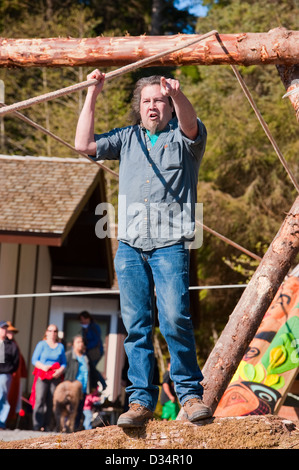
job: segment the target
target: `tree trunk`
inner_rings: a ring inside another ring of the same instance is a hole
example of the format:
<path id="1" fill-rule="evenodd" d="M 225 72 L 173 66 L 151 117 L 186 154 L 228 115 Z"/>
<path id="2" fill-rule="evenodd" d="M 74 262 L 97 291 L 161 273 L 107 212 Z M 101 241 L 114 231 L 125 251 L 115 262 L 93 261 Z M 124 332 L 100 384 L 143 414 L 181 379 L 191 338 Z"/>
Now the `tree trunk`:
<path id="1" fill-rule="evenodd" d="M 150 33 L 152 35 L 150 36 L 160 35 L 161 33 L 162 13 L 162 1 L 160 0 L 153 0 L 152 5 L 151 29 Z"/>
<path id="2" fill-rule="evenodd" d="M 281 79 L 288 93 L 295 88 L 299 88 L 299 65 L 288 66 L 284 65 L 277 65 L 277 69 Z M 296 117 L 299 123 L 299 92 L 296 93 L 289 96 L 290 101 L 295 111 Z"/>
<path id="3" fill-rule="evenodd" d="M 165 36 L 140 36 L 81 38 L 44 38 L 22 39 L 0 38 L 0 67 L 51 67 L 74 66 L 102 67 L 121 66 L 172 48 L 201 36 L 180 34 Z M 238 64 L 247 66 L 255 64 L 276 64 L 293 65 L 299 63 L 299 31 L 290 31 L 283 28 L 277 28 L 265 33 L 218 34 L 210 37 L 195 45 L 181 50 L 152 63 L 151 66 L 165 65 L 164 66 Z"/>
<path id="4" fill-rule="evenodd" d="M 214 412 L 224 392 L 255 334 L 280 285 L 287 274 L 299 250 L 299 196 L 298 196 L 275 238 L 272 242 L 255 273 L 230 317 L 228 322 L 203 368 L 204 382 L 204 401 Z"/>

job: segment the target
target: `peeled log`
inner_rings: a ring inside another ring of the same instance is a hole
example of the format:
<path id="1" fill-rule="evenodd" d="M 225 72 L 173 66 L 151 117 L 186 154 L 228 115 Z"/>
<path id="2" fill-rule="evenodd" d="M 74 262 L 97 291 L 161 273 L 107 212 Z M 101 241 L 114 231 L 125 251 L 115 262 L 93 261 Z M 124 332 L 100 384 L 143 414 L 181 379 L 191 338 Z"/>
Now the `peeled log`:
<path id="1" fill-rule="evenodd" d="M 278 233 L 272 242 L 255 273 L 241 297 L 220 337 L 205 364 L 203 369 L 204 381 L 204 401 L 214 412 L 221 398 L 255 334 L 279 287 L 290 269 L 291 265 L 299 251 L 299 195 L 287 215 Z"/>
<path id="2" fill-rule="evenodd" d="M 44 38 L 22 39 L 0 38 L 0 67 L 50 67 L 73 66 L 103 67 L 122 66 L 177 46 L 183 42 L 187 42 L 201 35 L 181 35 L 157 36 L 140 36 L 81 38 Z M 264 33 L 219 34 L 212 36 L 193 46 L 189 47 L 153 62 L 152 66 L 206 65 L 235 64 L 248 66 L 255 64 L 278 64 L 291 65 L 299 63 L 299 31 L 290 31 L 283 28 L 277 28 Z"/>

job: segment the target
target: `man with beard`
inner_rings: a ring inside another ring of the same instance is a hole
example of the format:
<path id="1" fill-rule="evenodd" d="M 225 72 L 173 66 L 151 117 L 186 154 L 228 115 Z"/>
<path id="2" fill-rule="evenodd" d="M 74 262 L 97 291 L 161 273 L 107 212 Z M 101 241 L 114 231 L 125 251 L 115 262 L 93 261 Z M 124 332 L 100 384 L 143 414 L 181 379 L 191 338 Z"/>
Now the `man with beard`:
<path id="1" fill-rule="evenodd" d="M 160 330 L 166 340 L 172 361 L 170 375 L 175 387 L 176 394 L 190 421 L 194 422 L 211 416 L 211 410 L 202 402 L 203 388 L 201 384 L 203 377 L 197 362 L 193 328 L 189 310 L 189 246 L 194 237 L 198 171 L 204 153 L 206 141 L 206 128 L 197 117 L 192 105 L 182 91 L 178 80 L 157 76 L 143 78 L 137 82 L 132 99 L 132 109 L 133 125 L 94 136 L 95 108 L 96 100 L 104 85 L 106 75 L 95 69 L 86 79 L 98 79 L 98 84 L 88 87 L 86 99 L 78 123 L 75 142 L 77 150 L 87 153 L 96 160 L 112 159 L 119 160 L 118 250 L 115 259 L 115 267 L 119 283 L 122 319 L 128 334 L 125 341 L 125 348 L 129 364 L 128 377 L 131 384 L 126 388 L 129 395 L 129 410 L 120 416 L 117 424 L 122 427 L 142 426 L 145 421 L 152 418 L 158 400 L 159 388 L 153 384 L 154 356 L 152 337 L 155 315 L 155 286 Z"/>

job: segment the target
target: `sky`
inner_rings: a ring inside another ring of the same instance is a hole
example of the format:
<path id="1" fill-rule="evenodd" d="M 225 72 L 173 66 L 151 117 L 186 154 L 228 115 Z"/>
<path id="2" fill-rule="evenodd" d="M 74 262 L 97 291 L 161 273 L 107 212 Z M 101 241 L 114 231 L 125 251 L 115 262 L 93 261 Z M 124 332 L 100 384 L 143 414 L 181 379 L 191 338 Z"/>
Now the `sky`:
<path id="1" fill-rule="evenodd" d="M 176 8 L 181 9 L 185 8 L 185 7 L 190 5 L 189 9 L 188 7 L 189 12 L 197 16 L 205 16 L 206 12 L 207 12 L 207 8 L 202 6 L 199 1 L 185 0 L 176 0 L 175 4 Z"/>

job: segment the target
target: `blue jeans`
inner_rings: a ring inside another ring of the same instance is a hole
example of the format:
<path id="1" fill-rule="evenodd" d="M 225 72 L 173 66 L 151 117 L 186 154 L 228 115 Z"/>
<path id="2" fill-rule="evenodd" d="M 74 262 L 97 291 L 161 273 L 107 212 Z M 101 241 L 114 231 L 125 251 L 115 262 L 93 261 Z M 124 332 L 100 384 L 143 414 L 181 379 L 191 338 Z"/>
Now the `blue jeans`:
<path id="1" fill-rule="evenodd" d="M 89 430 L 92 429 L 92 424 L 93 415 L 92 410 L 86 409 L 88 410 L 83 410 L 84 418 L 83 426 L 85 430 Z"/>
<path id="2" fill-rule="evenodd" d="M 7 418 L 9 414 L 10 409 L 10 405 L 8 401 L 8 394 L 12 378 L 12 374 L 0 374 L 0 429 L 4 429 Z"/>
<path id="3" fill-rule="evenodd" d="M 197 397 L 201 398 L 203 394 L 203 388 L 200 383 L 203 377 L 197 361 L 193 327 L 189 311 L 189 252 L 182 243 L 149 251 L 143 251 L 120 242 L 115 259 L 115 265 L 120 291 L 121 312 L 124 325 L 128 334 L 125 340 L 125 348 L 129 364 L 128 377 L 131 384 L 126 390 L 130 394 L 129 403 L 138 403 L 153 411 L 156 407 L 159 391 L 158 386 L 152 384 L 154 368 L 154 353 L 152 337 L 154 322 L 154 285 L 156 290 L 159 324 L 160 330 L 167 343 L 171 361 L 170 376 L 174 383 L 175 391 L 182 406 L 190 398 Z"/>

